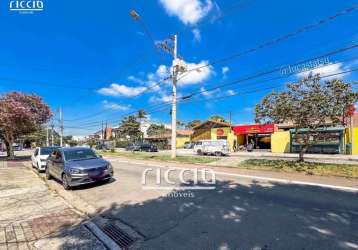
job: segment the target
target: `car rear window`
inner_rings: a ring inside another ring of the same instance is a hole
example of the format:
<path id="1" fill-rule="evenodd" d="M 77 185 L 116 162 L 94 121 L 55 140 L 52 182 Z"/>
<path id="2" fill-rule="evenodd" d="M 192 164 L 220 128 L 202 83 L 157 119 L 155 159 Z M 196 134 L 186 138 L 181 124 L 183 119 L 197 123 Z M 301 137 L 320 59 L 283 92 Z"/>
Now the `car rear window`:
<path id="1" fill-rule="evenodd" d="M 77 149 L 75 150 L 68 150 L 64 151 L 64 154 L 66 161 L 80 160 L 93 159 L 98 158 L 98 157 L 93 150 L 89 149 Z"/>
<path id="2" fill-rule="evenodd" d="M 40 153 L 42 155 L 50 155 L 53 151 L 55 148 L 53 147 L 43 147 L 45 148 L 41 148 Z"/>

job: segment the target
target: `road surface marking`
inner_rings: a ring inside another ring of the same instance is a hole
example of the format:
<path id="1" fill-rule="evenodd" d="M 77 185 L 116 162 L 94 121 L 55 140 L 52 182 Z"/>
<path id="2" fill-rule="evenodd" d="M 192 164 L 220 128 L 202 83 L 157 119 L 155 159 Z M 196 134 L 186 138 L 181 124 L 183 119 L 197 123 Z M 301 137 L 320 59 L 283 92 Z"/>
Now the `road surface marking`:
<path id="1" fill-rule="evenodd" d="M 213 170 L 215 174 L 222 175 L 230 176 L 234 177 L 251 179 L 258 180 L 268 181 L 281 183 L 302 185 L 313 186 L 341 190 L 347 191 L 358 192 L 358 188 L 343 186 L 334 185 L 317 183 L 312 182 L 298 181 L 291 180 L 285 179 L 274 178 L 268 177 L 264 177 L 252 175 L 244 175 L 240 174 L 230 173 L 219 171 L 215 171 Z M 121 163 L 127 163 L 135 165 L 139 165 L 146 166 L 164 168 L 168 168 L 168 166 L 164 166 L 145 163 L 134 162 L 126 161 L 115 159 L 107 158 L 110 160 L 115 161 Z M 180 170 L 184 168 L 182 167 L 169 167 L 171 168 Z"/>

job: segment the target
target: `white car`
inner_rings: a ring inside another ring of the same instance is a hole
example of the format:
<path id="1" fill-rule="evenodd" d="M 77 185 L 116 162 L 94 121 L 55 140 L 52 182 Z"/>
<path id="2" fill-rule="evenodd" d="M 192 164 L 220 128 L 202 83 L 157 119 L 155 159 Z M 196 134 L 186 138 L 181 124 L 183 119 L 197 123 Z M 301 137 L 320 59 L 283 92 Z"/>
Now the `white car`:
<path id="1" fill-rule="evenodd" d="M 230 151 L 229 143 L 225 140 L 201 140 L 196 142 L 195 143 L 194 148 L 194 152 L 200 155 L 214 155 L 219 156 L 228 155 Z"/>
<path id="2" fill-rule="evenodd" d="M 53 150 L 57 148 L 58 147 L 37 147 L 34 152 L 31 158 L 32 162 L 32 165 L 35 169 L 36 167 L 38 171 L 44 171 L 46 168 L 46 162 L 48 157 L 53 151 Z"/>

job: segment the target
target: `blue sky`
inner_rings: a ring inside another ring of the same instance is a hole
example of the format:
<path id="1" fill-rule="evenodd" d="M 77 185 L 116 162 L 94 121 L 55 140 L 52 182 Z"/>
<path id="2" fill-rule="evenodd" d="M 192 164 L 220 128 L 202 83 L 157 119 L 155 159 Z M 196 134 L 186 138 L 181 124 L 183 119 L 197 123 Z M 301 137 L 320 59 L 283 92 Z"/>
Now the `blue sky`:
<path id="1" fill-rule="evenodd" d="M 251 48 L 333 15 L 354 5 L 355 1 L 312 1 L 304 0 L 296 1 L 230 0 L 220 1 L 206 0 L 104 1 L 44 1 L 44 11 L 31 14 L 22 14 L 9 11 L 9 0 L 0 1 L 0 94 L 14 90 L 41 95 L 56 113 L 55 124 L 58 118 L 57 109 L 62 105 L 64 112 L 66 134 L 84 135 L 99 129 L 102 120 L 116 125 L 122 116 L 141 108 L 155 111 L 149 115 L 153 121 L 166 123 L 170 122 L 169 107 L 159 103 L 170 100 L 170 84 L 166 82 L 151 90 L 145 90 L 150 86 L 166 76 L 171 60 L 170 55 L 156 51 L 140 23 L 133 20 L 128 13 L 135 8 L 150 31 L 152 38 L 157 41 L 165 39 L 171 34 L 178 34 L 178 53 L 191 69 Z M 178 84 L 178 94 L 182 96 L 228 82 L 282 65 L 287 65 L 318 56 L 337 49 L 354 45 L 358 39 L 358 15 L 356 10 L 323 25 L 289 39 L 253 52 L 191 73 Z M 185 122 L 195 119 L 204 120 L 213 114 L 220 114 L 228 118 L 230 111 L 234 123 L 253 123 L 253 106 L 272 89 L 281 89 L 285 82 L 298 79 L 303 74 L 270 81 L 266 79 L 279 76 L 280 72 L 208 92 L 204 92 L 191 102 L 178 103 L 178 119 Z M 357 67 L 357 49 L 329 57 L 330 65 L 320 69 L 322 74 L 339 72 Z M 356 72 L 338 76 L 347 80 L 356 80 Z M 212 100 L 217 97 L 240 93 L 231 97 Z"/>

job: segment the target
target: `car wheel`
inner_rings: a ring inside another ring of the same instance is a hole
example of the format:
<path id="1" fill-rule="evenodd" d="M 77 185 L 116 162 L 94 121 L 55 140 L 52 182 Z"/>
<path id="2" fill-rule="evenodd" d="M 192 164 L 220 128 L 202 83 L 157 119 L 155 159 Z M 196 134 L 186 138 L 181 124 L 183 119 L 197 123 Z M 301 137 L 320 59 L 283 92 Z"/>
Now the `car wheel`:
<path id="1" fill-rule="evenodd" d="M 218 151 L 219 152 L 215 152 L 215 156 L 222 156 L 223 154 L 222 153 Z"/>
<path id="2" fill-rule="evenodd" d="M 65 190 L 69 190 L 71 188 L 68 182 L 67 176 L 64 174 L 62 174 L 62 183 L 63 187 Z"/>
<path id="3" fill-rule="evenodd" d="M 203 154 L 201 150 L 199 150 L 201 149 L 197 150 L 197 154 L 200 155 L 202 155 Z"/>
<path id="4" fill-rule="evenodd" d="M 49 169 L 50 168 L 46 167 L 45 174 L 46 179 L 49 180 L 52 178 L 51 173 L 50 175 Z"/>

